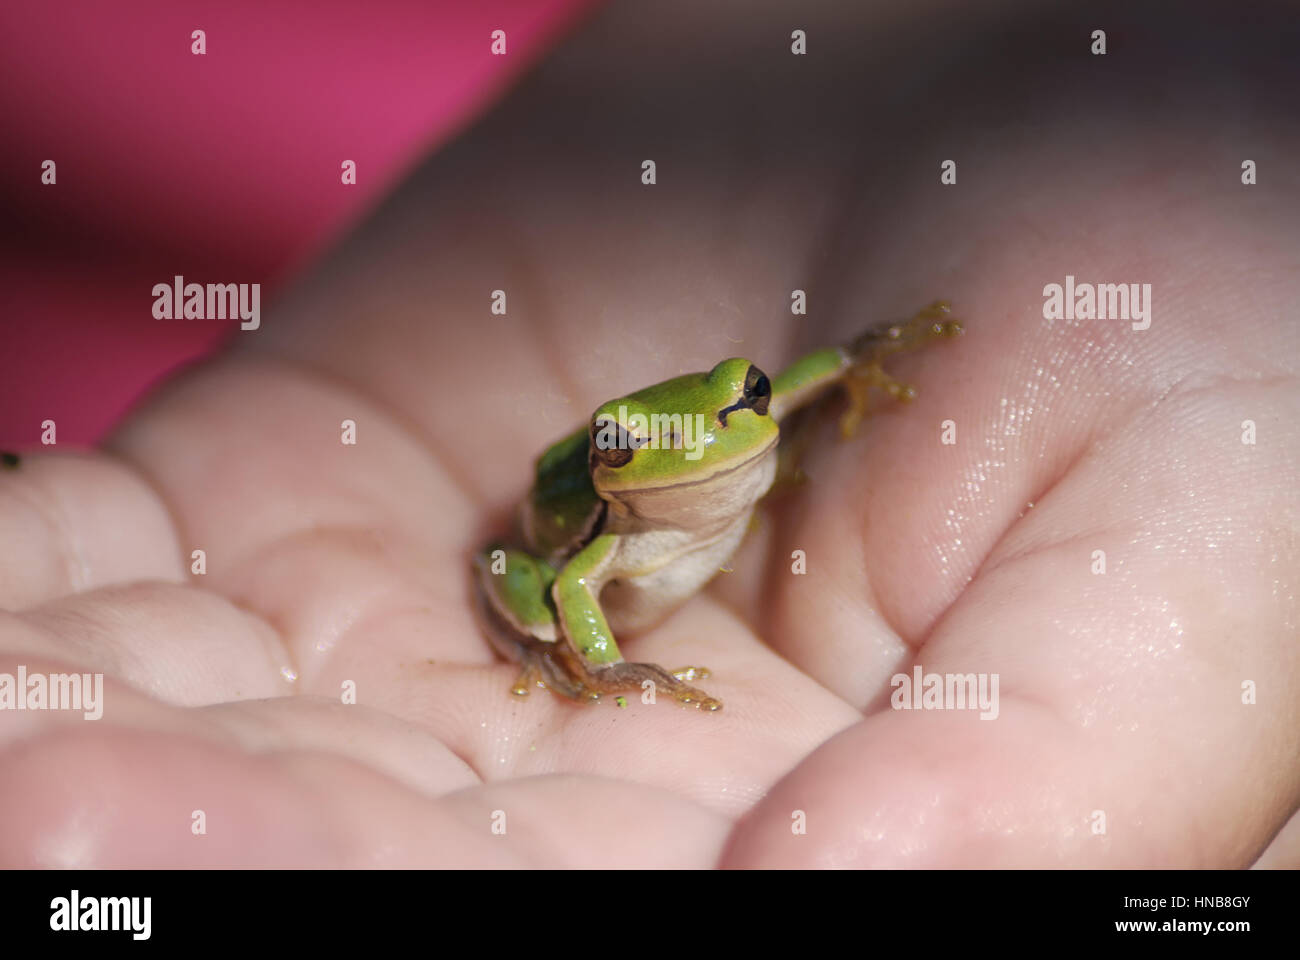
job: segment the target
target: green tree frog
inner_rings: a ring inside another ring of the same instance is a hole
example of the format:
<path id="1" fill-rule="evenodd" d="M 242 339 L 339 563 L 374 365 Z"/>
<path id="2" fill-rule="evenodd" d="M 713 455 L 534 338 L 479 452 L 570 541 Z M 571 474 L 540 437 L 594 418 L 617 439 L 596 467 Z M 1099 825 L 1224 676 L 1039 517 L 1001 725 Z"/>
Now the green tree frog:
<path id="1" fill-rule="evenodd" d="M 511 692 L 523 696 L 536 684 L 575 700 L 598 700 L 602 695 L 642 690 L 647 683 L 680 703 L 712 711 L 722 703 L 688 683 L 709 673 L 693 666 L 671 672 L 655 664 L 624 661 L 614 637 L 650 627 L 676 609 L 719 571 L 743 539 L 756 505 L 774 483 L 782 421 L 840 385 L 850 400 L 840 428 L 849 435 L 865 411 L 870 390 L 876 386 L 897 399 L 909 400 L 915 392 L 886 374 L 881 365 L 888 355 L 962 332 L 942 301 L 917 313 L 910 321 L 870 329 L 847 346 L 828 348 L 803 356 L 772 379 L 746 358 L 725 359 L 708 372 L 677 377 L 600 405 L 587 424 L 548 448 L 537 461 L 534 486 L 519 510 L 517 537 L 510 545 L 492 544 L 474 560 L 478 615 L 494 648 L 523 667 Z"/>

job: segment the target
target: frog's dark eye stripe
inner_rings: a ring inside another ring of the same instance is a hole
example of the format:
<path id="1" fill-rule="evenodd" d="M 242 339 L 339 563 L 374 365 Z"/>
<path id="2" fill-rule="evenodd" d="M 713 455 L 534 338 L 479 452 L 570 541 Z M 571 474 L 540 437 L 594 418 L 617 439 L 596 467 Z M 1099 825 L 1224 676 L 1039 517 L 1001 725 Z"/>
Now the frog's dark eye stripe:
<path id="1" fill-rule="evenodd" d="M 593 456 L 606 466 L 616 468 L 624 466 L 632 460 L 634 451 L 642 444 L 619 424 L 611 420 L 593 420 L 590 429 L 590 449 Z"/>
<path id="2" fill-rule="evenodd" d="M 750 409 L 760 416 L 767 414 L 771 396 L 771 385 L 766 375 L 756 366 L 751 365 L 747 373 L 741 398 L 735 403 L 719 411 L 718 418 L 721 425 L 725 428 L 728 414 L 741 409 Z"/>

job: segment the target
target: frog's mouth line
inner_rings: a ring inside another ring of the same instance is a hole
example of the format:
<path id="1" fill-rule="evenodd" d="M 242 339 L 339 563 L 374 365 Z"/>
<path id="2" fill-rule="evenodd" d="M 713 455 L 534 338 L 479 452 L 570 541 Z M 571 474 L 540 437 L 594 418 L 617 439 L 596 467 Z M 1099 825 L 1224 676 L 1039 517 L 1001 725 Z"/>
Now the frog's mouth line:
<path id="1" fill-rule="evenodd" d="M 633 494 L 671 488 L 687 488 L 709 483 L 745 468 L 769 453 L 779 440 L 779 433 L 758 452 L 742 461 L 731 466 L 714 471 L 707 476 L 691 480 L 673 480 L 660 484 L 648 484 L 636 487 L 626 487 L 610 492 L 613 497 L 619 497 L 625 494 Z"/>

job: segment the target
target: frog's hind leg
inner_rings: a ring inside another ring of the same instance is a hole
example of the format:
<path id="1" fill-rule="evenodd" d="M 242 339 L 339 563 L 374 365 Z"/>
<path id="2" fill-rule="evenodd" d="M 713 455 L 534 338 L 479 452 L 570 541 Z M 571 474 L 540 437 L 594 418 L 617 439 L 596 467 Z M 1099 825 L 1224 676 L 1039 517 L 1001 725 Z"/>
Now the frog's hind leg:
<path id="1" fill-rule="evenodd" d="M 591 662 L 563 637 L 552 588 L 558 573 L 550 564 L 521 550 L 490 548 L 475 558 L 474 571 L 479 619 L 492 645 L 504 657 L 519 663 L 522 671 L 511 689 L 514 694 L 524 697 L 537 684 L 576 701 L 593 701 L 607 694 L 642 692 L 645 680 L 680 703 L 710 711 L 721 709 L 722 703 L 685 682 L 708 674 L 700 668 L 683 668 L 677 675 L 653 664 L 625 662 L 610 636 L 607 660 Z M 602 619 L 591 597 L 592 606 L 586 617 Z M 570 561 L 569 567 L 581 566 Z"/>
<path id="2" fill-rule="evenodd" d="M 680 704 L 710 711 L 721 709 L 721 703 L 658 665 L 624 661 L 599 601 L 603 587 L 609 583 L 618 549 L 618 539 L 612 535 L 604 534 L 597 537 L 566 563 L 555 579 L 552 598 L 565 641 L 556 645 L 558 656 L 563 659 L 571 676 L 585 691 L 596 696 L 642 692 L 649 680 L 650 690 L 665 694 Z"/>
<path id="3" fill-rule="evenodd" d="M 520 664 L 521 672 L 511 688 L 513 695 L 527 696 L 532 687 L 540 685 L 573 699 L 589 699 L 590 695 L 571 676 L 557 655 L 558 628 L 550 601 L 550 587 L 556 573 L 549 564 L 522 551 L 490 548 L 474 560 L 474 574 L 476 581 L 477 610 L 482 627 L 492 645 L 501 656 Z"/>

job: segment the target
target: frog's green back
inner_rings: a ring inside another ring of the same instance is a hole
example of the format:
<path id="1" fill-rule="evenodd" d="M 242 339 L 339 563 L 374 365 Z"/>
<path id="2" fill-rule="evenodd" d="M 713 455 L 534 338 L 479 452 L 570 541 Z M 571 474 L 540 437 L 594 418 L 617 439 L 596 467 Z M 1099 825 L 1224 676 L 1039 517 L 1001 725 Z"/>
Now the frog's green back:
<path id="1" fill-rule="evenodd" d="M 602 505 L 592 484 L 588 462 L 589 436 L 587 428 L 583 427 L 549 447 L 537 461 L 535 481 L 530 498 L 531 523 L 524 524 L 530 535 L 529 548 L 545 556 L 581 545 L 581 538 L 589 530 L 594 516 Z"/>

